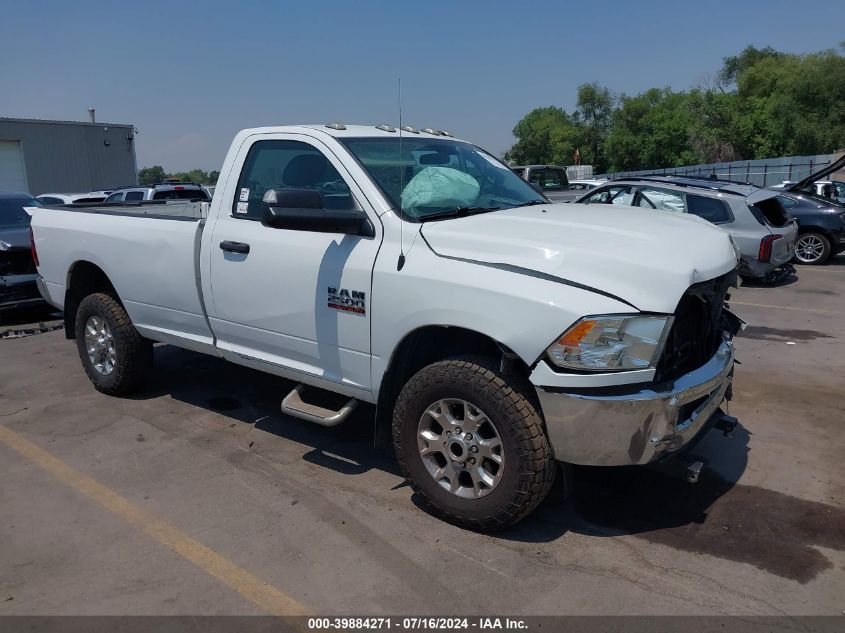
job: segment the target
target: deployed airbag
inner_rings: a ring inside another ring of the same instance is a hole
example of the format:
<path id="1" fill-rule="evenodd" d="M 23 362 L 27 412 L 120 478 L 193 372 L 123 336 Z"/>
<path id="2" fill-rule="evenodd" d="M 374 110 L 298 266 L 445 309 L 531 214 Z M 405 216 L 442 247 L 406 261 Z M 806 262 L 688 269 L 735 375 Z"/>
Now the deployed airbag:
<path id="1" fill-rule="evenodd" d="M 479 183 L 471 176 L 453 168 L 432 166 L 424 168 L 408 182 L 401 195 L 401 202 L 403 210 L 413 212 L 413 208 L 454 208 L 474 205 L 478 197 L 480 190 Z"/>

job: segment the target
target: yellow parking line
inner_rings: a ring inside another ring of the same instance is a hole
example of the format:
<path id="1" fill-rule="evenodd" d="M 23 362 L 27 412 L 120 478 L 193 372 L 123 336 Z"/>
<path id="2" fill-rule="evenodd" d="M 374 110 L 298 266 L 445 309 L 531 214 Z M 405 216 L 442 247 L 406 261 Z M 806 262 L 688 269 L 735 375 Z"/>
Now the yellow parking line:
<path id="1" fill-rule="evenodd" d="M 810 312 L 824 314 L 835 315 L 839 316 L 843 313 L 840 311 L 811 308 L 772 305 L 752 303 L 730 300 L 728 305 L 737 305 L 780 310 L 789 310 L 803 312 Z"/>
<path id="2" fill-rule="evenodd" d="M 97 481 L 71 467 L 58 458 L 15 433 L 7 427 L 0 425 L 0 441 L 53 475 L 65 484 L 83 493 L 103 507 L 156 540 L 239 593 L 245 598 L 272 615 L 289 616 L 310 614 L 309 610 L 295 599 L 265 582 L 163 520 L 157 518 Z"/>

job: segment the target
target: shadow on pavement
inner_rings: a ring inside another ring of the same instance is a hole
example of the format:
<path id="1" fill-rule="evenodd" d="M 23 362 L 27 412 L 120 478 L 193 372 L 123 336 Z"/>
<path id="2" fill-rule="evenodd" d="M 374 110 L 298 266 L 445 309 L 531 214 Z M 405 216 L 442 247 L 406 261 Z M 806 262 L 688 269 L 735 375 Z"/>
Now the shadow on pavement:
<path id="1" fill-rule="evenodd" d="M 833 565 L 815 546 L 845 550 L 845 510 L 758 487 L 736 484 L 746 469 L 750 434 L 739 424 L 729 438 L 711 430 L 692 452 L 710 464 L 696 484 L 643 467 L 619 468 L 573 467 L 570 473 L 574 482 L 573 493 L 566 499 L 561 480 L 540 507 L 519 525 L 489 537 L 527 543 L 552 543 L 570 532 L 602 539 L 630 535 L 679 550 L 747 563 L 772 573 L 805 583 Z M 354 477 L 375 469 L 399 476 L 392 452 L 373 448 L 373 406 L 360 406 L 346 423 L 331 429 L 285 416 L 279 411 L 280 400 L 293 386 L 292 382 L 214 358 L 167 346 L 156 347 L 156 374 L 146 390 L 135 397 L 144 400 L 167 395 L 177 400 L 227 416 L 236 423 L 251 424 L 259 430 L 311 447 L 302 460 Z M 419 499 L 413 501 L 424 510 Z"/>
<path id="2" fill-rule="evenodd" d="M 52 323 L 62 320 L 62 314 L 53 307 L 46 304 L 27 308 L 0 311 L 0 329 L 7 330 L 15 326 L 36 326 L 42 322 L 47 322 Z"/>

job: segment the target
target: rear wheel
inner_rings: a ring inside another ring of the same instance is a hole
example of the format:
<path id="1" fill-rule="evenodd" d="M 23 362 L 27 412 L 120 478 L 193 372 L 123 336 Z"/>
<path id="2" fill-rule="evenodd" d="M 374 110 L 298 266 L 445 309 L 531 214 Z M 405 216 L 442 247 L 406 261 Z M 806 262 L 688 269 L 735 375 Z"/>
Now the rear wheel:
<path id="1" fill-rule="evenodd" d="M 538 411 L 529 399 L 526 385 L 518 376 L 502 375 L 494 362 L 482 357 L 467 357 L 430 364 L 412 377 L 401 391 L 394 411 L 393 430 L 394 446 L 401 469 L 413 488 L 436 515 L 463 527 L 486 530 L 501 529 L 517 522 L 533 510 L 547 494 L 553 482 L 556 469 Z"/>
<path id="2" fill-rule="evenodd" d="M 799 235 L 795 243 L 795 260 L 803 264 L 816 265 L 824 263 L 831 256 L 831 247 L 829 239 L 823 234 L 815 232 L 807 232 Z"/>
<path id="3" fill-rule="evenodd" d="M 97 293 L 85 297 L 79 304 L 76 319 L 76 338 L 78 351 L 85 371 L 97 390 L 110 395 L 120 395 L 129 393 L 141 385 L 152 363 L 152 343 L 137 332 L 125 310 L 116 299 L 106 293 Z"/>

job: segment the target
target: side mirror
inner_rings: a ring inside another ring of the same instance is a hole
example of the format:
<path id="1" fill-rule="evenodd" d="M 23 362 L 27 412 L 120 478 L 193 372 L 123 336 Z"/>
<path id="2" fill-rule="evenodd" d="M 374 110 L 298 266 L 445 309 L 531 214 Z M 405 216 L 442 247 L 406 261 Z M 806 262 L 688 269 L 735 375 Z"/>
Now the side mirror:
<path id="1" fill-rule="evenodd" d="M 274 228 L 315 232 L 336 233 L 369 237 L 375 237 L 374 228 L 363 211 L 356 209 L 325 209 L 319 192 L 308 189 L 267 190 L 263 198 L 265 206 L 261 224 Z"/>

